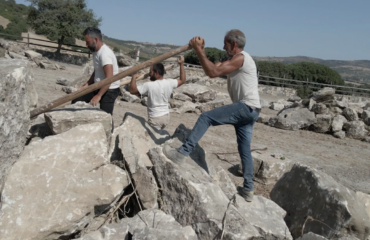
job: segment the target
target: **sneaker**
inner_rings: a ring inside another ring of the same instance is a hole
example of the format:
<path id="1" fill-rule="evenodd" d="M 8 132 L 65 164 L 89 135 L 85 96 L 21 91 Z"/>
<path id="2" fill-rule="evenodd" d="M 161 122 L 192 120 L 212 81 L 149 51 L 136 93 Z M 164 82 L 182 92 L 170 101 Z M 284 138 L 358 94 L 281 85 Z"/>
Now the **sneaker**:
<path id="1" fill-rule="evenodd" d="M 237 189 L 238 192 L 240 196 L 241 196 L 248 202 L 252 202 L 253 198 L 253 191 L 247 191 L 244 187 L 238 186 Z"/>
<path id="2" fill-rule="evenodd" d="M 177 149 L 170 147 L 172 146 L 166 145 L 163 148 L 163 152 L 165 156 L 173 162 L 179 164 L 183 163 L 185 160 L 186 156 L 177 151 Z"/>

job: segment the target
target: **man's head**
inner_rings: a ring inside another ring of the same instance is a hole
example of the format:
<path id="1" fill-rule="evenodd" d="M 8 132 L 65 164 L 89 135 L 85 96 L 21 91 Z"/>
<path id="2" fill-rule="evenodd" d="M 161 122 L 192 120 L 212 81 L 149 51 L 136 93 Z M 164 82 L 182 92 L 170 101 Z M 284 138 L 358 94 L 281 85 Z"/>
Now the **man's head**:
<path id="1" fill-rule="evenodd" d="M 150 80 L 153 81 L 160 79 L 163 79 L 164 74 L 166 73 L 165 70 L 164 65 L 162 63 L 158 63 L 153 65 L 150 67 L 149 77 L 150 75 Z"/>
<path id="2" fill-rule="evenodd" d="M 90 50 L 91 52 L 95 52 L 98 51 L 103 44 L 102 40 L 102 36 L 101 31 L 97 28 L 93 27 L 89 27 L 85 29 L 83 33 L 85 39 L 86 45 Z"/>
<path id="3" fill-rule="evenodd" d="M 224 47 L 223 49 L 227 52 L 228 56 L 232 57 L 233 56 L 237 53 L 244 49 L 245 43 L 246 43 L 246 39 L 244 33 L 237 29 L 232 29 L 226 33 L 224 40 Z"/>

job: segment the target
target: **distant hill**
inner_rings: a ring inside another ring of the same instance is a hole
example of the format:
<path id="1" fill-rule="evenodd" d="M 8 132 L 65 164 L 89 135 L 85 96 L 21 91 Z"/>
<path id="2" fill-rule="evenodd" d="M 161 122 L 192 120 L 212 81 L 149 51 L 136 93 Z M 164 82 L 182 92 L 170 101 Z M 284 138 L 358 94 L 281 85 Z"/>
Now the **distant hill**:
<path id="1" fill-rule="evenodd" d="M 261 57 L 253 56 L 254 61 L 259 61 L 280 62 L 286 64 L 296 63 L 301 62 L 311 62 L 321 64 L 329 67 L 333 69 L 338 72 L 345 81 L 360 83 L 365 83 L 370 84 L 370 60 L 357 60 L 353 61 L 335 60 L 324 60 L 322 59 L 303 56 L 287 57 Z"/>
<path id="2" fill-rule="evenodd" d="M 140 49 L 140 60 L 147 60 L 155 57 L 172 50 L 177 48 L 181 46 L 179 46 L 171 44 L 151 43 L 145 42 L 139 42 L 127 40 L 121 40 L 104 36 L 104 42 L 110 46 L 112 47 L 116 47 L 122 50 L 123 52 L 128 53 L 132 52 L 136 49 Z"/>

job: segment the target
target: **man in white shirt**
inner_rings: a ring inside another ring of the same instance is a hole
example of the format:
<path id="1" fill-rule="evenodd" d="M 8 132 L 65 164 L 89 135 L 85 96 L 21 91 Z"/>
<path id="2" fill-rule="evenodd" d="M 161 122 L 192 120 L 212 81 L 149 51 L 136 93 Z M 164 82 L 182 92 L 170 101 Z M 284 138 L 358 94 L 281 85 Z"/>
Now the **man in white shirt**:
<path id="1" fill-rule="evenodd" d="M 94 83 L 101 81 L 118 73 L 118 65 L 116 57 L 112 50 L 108 46 L 103 43 L 101 31 L 97 28 L 92 27 L 88 27 L 83 33 L 87 46 L 93 54 L 94 71 L 90 78 L 86 84 L 81 87 L 83 88 Z M 100 108 L 106 112 L 112 115 L 115 101 L 119 94 L 120 80 L 117 81 L 105 86 L 100 89 L 73 100 L 72 103 L 79 101 L 90 102 L 94 107 L 100 102 Z"/>
<path id="2" fill-rule="evenodd" d="M 212 78 L 227 75 L 228 77 L 227 84 L 230 97 L 233 103 L 201 114 L 190 134 L 184 143 L 180 148 L 176 149 L 166 145 L 163 148 L 163 152 L 167 158 L 179 164 L 181 164 L 191 152 L 210 126 L 215 126 L 229 124 L 234 126 L 236 133 L 238 146 L 238 150 L 241 159 L 244 181 L 243 186 L 238 187 L 239 194 L 248 202 L 252 201 L 253 197 L 253 161 L 250 147 L 253 129 L 254 124 L 258 118 L 261 108 L 258 90 L 258 80 L 255 62 L 249 54 L 243 50 L 246 42 L 245 36 L 240 30 L 234 29 L 226 33 L 224 40 L 224 48 L 229 56 L 229 60 L 215 64 L 208 60 L 204 48 L 205 43 L 203 38 L 199 37 L 194 37 L 189 43 L 195 51 L 206 74 Z"/>
<path id="3" fill-rule="evenodd" d="M 158 63 L 151 66 L 149 74 L 151 82 L 144 83 L 143 85 L 137 86 L 136 81 L 138 74 L 133 75 L 130 86 L 130 94 L 148 96 L 148 104 L 147 108 L 148 112 L 148 123 L 153 127 L 159 130 L 163 129 L 168 125 L 169 121 L 169 112 L 168 101 L 171 95 L 173 90 L 178 87 L 185 83 L 186 77 L 184 67 L 184 57 L 181 55 L 178 61 L 180 68 L 180 79 L 164 79 L 165 70 L 162 63 Z"/>

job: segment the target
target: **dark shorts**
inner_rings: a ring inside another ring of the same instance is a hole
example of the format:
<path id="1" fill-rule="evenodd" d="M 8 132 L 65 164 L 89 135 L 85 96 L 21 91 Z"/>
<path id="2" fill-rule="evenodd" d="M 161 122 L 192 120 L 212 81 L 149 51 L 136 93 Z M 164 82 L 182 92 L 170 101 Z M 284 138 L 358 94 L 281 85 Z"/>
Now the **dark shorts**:
<path id="1" fill-rule="evenodd" d="M 115 101 L 118 96 L 120 92 L 120 89 L 118 88 L 114 89 L 108 89 L 106 92 L 102 97 L 100 101 L 100 109 L 101 109 L 108 113 L 112 115 L 113 113 L 114 105 Z M 78 102 L 78 101 L 82 101 L 88 103 L 89 103 L 94 96 L 100 91 L 98 90 L 92 92 L 73 100 L 72 103 L 72 104 Z"/>

